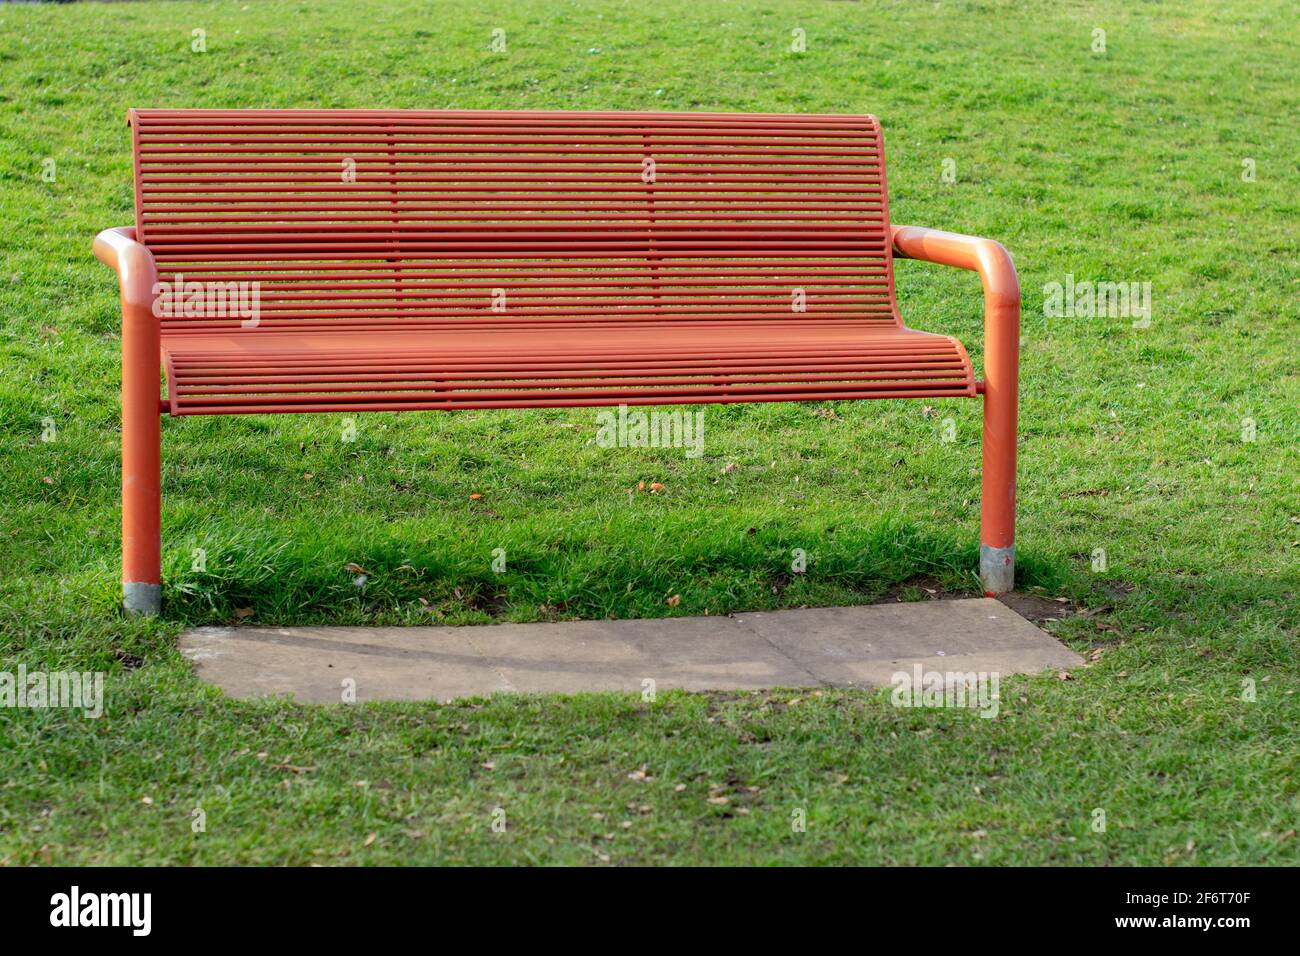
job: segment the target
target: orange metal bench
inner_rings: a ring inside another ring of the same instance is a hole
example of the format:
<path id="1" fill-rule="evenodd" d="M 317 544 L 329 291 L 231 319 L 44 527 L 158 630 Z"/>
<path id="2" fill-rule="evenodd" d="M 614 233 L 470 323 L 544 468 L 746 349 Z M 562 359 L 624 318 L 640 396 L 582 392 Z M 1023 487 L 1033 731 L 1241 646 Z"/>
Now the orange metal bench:
<path id="1" fill-rule="evenodd" d="M 171 415 L 718 403 L 985 395 L 981 576 L 987 593 L 1007 592 L 1013 581 L 1019 290 L 1009 255 L 997 242 L 889 223 L 881 131 L 874 116 L 686 113 L 296 110 L 130 110 L 135 176 L 136 226 L 102 232 L 95 241 L 95 255 L 119 273 L 123 313 L 123 577 L 127 610 L 155 613 L 160 607 L 160 413 Z M 893 257 L 901 255 L 975 270 L 983 279 L 986 306 L 984 379 L 977 381 L 964 347 L 954 338 L 905 328 L 895 303 Z M 256 313 L 229 308 L 237 283 L 258 293 Z M 166 373 L 167 396 L 159 397 L 159 361 Z"/>

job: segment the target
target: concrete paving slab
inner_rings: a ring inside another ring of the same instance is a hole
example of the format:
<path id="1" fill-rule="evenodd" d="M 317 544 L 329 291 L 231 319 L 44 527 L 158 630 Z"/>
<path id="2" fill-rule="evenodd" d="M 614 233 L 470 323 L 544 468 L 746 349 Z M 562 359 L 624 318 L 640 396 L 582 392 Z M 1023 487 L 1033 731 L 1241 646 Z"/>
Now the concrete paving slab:
<path id="1" fill-rule="evenodd" d="M 544 692 L 621 691 L 639 693 L 652 681 L 657 690 L 748 690 L 772 687 L 887 686 L 894 674 L 921 664 L 925 670 L 1017 674 L 1079 665 L 1083 659 L 995 599 L 973 599 L 744 613 L 731 616 L 448 627 L 357 628 L 353 627 L 203 627 L 182 633 L 179 647 L 201 676 L 237 698 L 288 694 L 305 703 L 342 702 L 346 685 L 358 700 L 445 700 L 505 691 Z"/>
<path id="2" fill-rule="evenodd" d="M 1043 631 L 993 598 L 882 604 L 863 607 L 835 607 L 738 614 L 736 618 L 804 666 L 823 683 L 840 686 L 889 684 L 892 674 L 919 661 L 934 670 L 996 670 L 995 666 L 957 667 L 958 659 L 967 664 L 997 660 L 1005 673 L 1029 673 L 1053 667 L 1071 666 L 1081 659 Z"/>
<path id="3" fill-rule="evenodd" d="M 305 703 L 342 703 L 345 678 L 354 681 L 356 699 L 417 700 L 442 700 L 514 689 L 488 666 L 460 628 L 244 627 L 204 627 L 182 633 L 179 642 L 182 653 L 193 662 L 200 677 L 218 685 L 233 697 L 248 698 L 288 694 Z"/>

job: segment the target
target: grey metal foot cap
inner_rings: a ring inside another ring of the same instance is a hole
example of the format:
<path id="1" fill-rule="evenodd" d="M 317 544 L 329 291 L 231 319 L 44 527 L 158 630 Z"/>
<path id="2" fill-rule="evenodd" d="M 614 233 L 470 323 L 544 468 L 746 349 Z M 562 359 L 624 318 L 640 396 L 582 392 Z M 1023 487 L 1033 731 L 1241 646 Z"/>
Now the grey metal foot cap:
<path id="1" fill-rule="evenodd" d="M 984 592 L 987 596 L 996 596 L 1012 591 L 1014 586 L 1015 545 L 1003 548 L 998 548 L 980 544 L 980 577 Z"/>
<path id="2" fill-rule="evenodd" d="M 156 583 L 136 582 L 124 582 L 123 586 L 124 596 L 123 606 L 128 613 L 142 615 L 157 615 L 161 608 L 161 585 Z"/>

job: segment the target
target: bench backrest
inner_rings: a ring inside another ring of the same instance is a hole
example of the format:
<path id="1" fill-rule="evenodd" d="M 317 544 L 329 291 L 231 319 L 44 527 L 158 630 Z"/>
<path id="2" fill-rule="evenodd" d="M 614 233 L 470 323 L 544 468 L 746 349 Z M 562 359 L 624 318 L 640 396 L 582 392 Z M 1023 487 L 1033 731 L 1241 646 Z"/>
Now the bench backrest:
<path id="1" fill-rule="evenodd" d="M 882 138 L 874 116 L 681 113 L 305 110 L 149 110 L 130 111 L 135 157 L 137 235 L 155 254 L 163 281 L 259 284 L 260 329 L 432 328 L 630 322 L 826 319 L 883 326 L 896 325 Z M 203 314 L 163 318 L 170 331 L 238 328 L 240 317 Z"/>

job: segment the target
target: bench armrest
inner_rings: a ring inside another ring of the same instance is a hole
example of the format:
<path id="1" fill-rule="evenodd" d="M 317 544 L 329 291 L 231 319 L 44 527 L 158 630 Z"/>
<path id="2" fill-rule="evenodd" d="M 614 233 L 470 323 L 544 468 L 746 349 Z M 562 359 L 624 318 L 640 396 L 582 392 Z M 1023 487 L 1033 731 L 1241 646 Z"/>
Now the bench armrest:
<path id="1" fill-rule="evenodd" d="M 895 254 L 903 257 L 977 271 L 983 284 L 985 307 L 985 377 L 982 390 L 1010 391 L 1013 409 L 1017 390 L 1021 303 L 1018 277 L 1010 255 L 1001 244 L 993 240 L 914 226 L 893 226 L 890 231 Z"/>
<path id="2" fill-rule="evenodd" d="M 99 260 L 117 273 L 119 278 L 124 319 L 128 309 L 144 309 L 150 316 L 156 295 L 157 271 L 153 254 L 147 247 L 135 240 L 135 228 L 124 227 L 104 230 L 97 235 L 93 244 L 94 254 Z"/>
<path id="3" fill-rule="evenodd" d="M 1020 291 L 1017 274 L 1010 255 L 1002 245 L 993 240 L 913 226 L 895 226 L 890 230 L 894 253 L 903 257 L 967 269 L 979 273 L 985 292 L 986 313 L 995 309 L 1004 314 L 1013 313 L 1018 326 Z"/>
<path id="4" fill-rule="evenodd" d="M 161 430 L 160 373 L 161 326 L 152 308 L 157 295 L 157 269 L 153 252 L 137 241 L 134 228 L 105 229 L 93 241 L 94 256 L 117 273 L 120 286 L 122 319 L 121 336 L 122 547 L 125 607 L 130 612 L 158 613 L 161 598 L 160 479 Z"/>
<path id="5" fill-rule="evenodd" d="M 973 270 L 981 276 L 985 303 L 984 380 L 976 384 L 984 399 L 983 459 L 980 573 L 986 595 L 999 595 L 1013 588 L 1019 357 L 1020 291 L 1016 270 L 1006 249 L 995 241 L 920 227 L 900 226 L 891 228 L 892 247 L 900 256 Z"/>
<path id="6" fill-rule="evenodd" d="M 123 432 L 124 449 L 129 446 L 135 449 L 132 461 L 141 462 L 145 472 L 154 467 L 151 456 L 157 454 L 158 439 L 155 434 L 159 409 L 159 386 L 161 322 L 154 312 L 154 303 L 157 297 L 157 268 L 153 253 L 144 245 L 136 241 L 134 228 L 126 227 L 101 231 L 94 240 L 93 250 L 96 257 L 116 272 L 119 278 L 122 318 L 121 334 L 122 368 Z M 157 535 L 150 531 L 144 536 L 153 541 Z M 124 464 L 124 482 L 128 476 Z M 146 578 L 130 578 L 132 582 Z"/>

